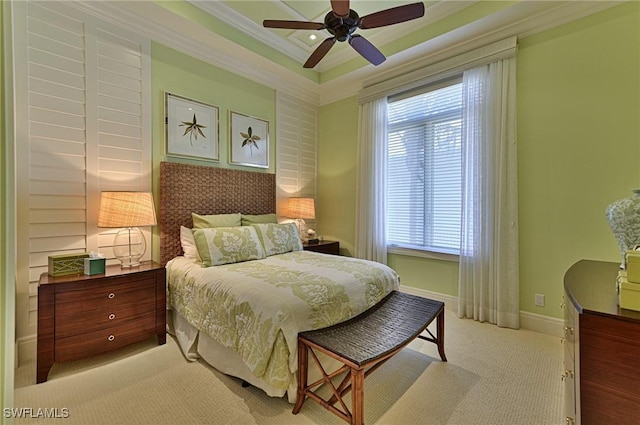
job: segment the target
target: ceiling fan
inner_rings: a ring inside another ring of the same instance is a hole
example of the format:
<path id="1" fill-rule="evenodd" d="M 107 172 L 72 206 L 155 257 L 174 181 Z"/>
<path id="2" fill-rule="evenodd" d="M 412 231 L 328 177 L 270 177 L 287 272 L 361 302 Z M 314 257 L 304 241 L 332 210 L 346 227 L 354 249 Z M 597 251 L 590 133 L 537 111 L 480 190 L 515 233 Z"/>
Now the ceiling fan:
<path id="1" fill-rule="evenodd" d="M 346 41 L 362 56 L 371 63 L 376 66 L 384 62 L 386 58 L 373 44 L 363 37 L 357 34 L 353 34 L 356 29 L 371 29 L 400 23 L 424 16 L 424 4 L 420 2 L 391 8 L 360 17 L 355 11 L 350 9 L 350 0 L 331 0 L 331 11 L 327 13 L 324 19 L 324 23 L 286 20 L 263 20 L 263 26 L 267 28 L 301 29 L 308 30 L 328 30 L 333 36 L 325 39 L 304 64 L 304 68 L 314 68 L 334 45 L 336 41 L 342 42 Z"/>

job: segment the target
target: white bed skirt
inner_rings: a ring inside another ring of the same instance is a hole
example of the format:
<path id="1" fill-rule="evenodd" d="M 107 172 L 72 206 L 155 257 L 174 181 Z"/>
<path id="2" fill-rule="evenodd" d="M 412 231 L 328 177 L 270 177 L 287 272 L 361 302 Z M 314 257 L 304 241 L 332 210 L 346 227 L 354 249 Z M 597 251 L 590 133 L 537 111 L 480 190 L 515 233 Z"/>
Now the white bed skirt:
<path id="1" fill-rule="evenodd" d="M 293 404 L 297 398 L 297 377 L 294 373 L 287 391 L 273 387 L 254 375 L 235 352 L 223 346 L 204 333 L 199 331 L 187 322 L 177 311 L 167 309 L 167 329 L 169 333 L 175 336 L 183 353 L 188 360 L 195 361 L 201 358 L 221 373 L 239 378 L 262 390 L 268 395 L 274 397 L 282 397 L 287 394 L 289 402 Z"/>

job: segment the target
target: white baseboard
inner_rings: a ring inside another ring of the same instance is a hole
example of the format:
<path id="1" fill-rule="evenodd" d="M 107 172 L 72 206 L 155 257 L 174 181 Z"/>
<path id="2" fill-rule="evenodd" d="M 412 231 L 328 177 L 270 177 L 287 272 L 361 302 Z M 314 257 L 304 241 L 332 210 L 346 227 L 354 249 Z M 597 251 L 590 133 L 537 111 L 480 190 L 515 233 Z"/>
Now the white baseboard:
<path id="1" fill-rule="evenodd" d="M 526 329 L 553 336 L 563 337 L 563 328 L 564 324 L 562 319 L 553 318 L 520 310 L 520 327 Z M 411 294 L 421 296 L 439 301 L 444 302 L 446 310 L 457 311 L 457 297 L 421 289 L 401 285 L 401 291 Z"/>
<path id="2" fill-rule="evenodd" d="M 15 360 L 16 358 L 15 366 L 16 368 L 30 362 L 36 362 L 37 342 L 37 335 L 35 334 L 29 336 L 17 338 L 15 351 L 16 349 Z"/>

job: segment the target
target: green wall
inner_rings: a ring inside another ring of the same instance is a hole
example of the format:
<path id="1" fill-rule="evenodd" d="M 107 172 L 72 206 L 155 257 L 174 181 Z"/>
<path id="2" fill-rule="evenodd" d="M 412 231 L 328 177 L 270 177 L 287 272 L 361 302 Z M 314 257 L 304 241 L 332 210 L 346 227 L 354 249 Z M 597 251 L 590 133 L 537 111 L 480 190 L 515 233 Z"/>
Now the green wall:
<path id="1" fill-rule="evenodd" d="M 581 258 L 620 261 L 619 251 L 604 216 L 605 207 L 613 201 L 631 195 L 631 190 L 639 186 L 640 158 L 640 59 L 640 5 L 636 2 L 630 2 L 595 15 L 525 39 L 520 42 L 518 58 L 518 108 L 521 306 L 525 310 L 560 317 L 561 313 L 558 303 L 562 293 L 562 278 L 567 268 Z M 534 293 L 547 294 L 547 308 L 541 309 L 533 305 Z"/>
<path id="2" fill-rule="evenodd" d="M 640 83 L 640 4 L 631 2 L 519 41 L 518 57 L 518 124 L 520 251 L 520 304 L 523 311 L 558 318 L 562 317 L 560 304 L 564 271 L 576 261 L 583 258 L 619 261 L 619 251 L 604 217 L 604 210 L 610 202 L 630 195 L 632 189 L 639 185 L 640 159 Z M 322 228 L 331 230 L 351 255 L 355 241 L 355 170 L 358 106 L 355 97 L 321 107 L 320 120 L 319 203 L 325 206 L 319 215 Z M 389 255 L 389 264 L 400 273 L 402 284 L 454 296 L 457 296 L 457 263 L 396 255 Z M 534 306 L 536 292 L 546 295 L 546 307 Z"/>
<path id="3" fill-rule="evenodd" d="M 151 54 L 151 78 L 153 127 L 152 131 L 153 145 L 153 191 L 158 204 L 159 182 L 159 163 L 164 160 L 229 168 L 229 111 L 233 111 L 267 120 L 270 122 L 269 129 L 270 144 L 268 169 L 238 166 L 232 168 L 263 172 L 275 173 L 276 131 L 275 90 L 231 73 L 157 43 L 152 43 Z M 175 158 L 167 158 L 165 154 L 164 91 L 219 107 L 219 162 L 214 162 Z M 153 238 L 152 258 L 159 260 L 159 233 L 155 228 Z"/>
<path id="4" fill-rule="evenodd" d="M 341 252 L 346 255 L 353 256 L 355 237 L 354 219 L 355 215 L 355 193 L 356 171 L 355 167 L 358 114 L 358 107 L 354 98 L 349 98 L 320 109 L 318 124 L 318 170 L 317 193 L 317 228 L 318 234 L 329 240 L 339 240 L 341 244 Z"/>
<path id="5" fill-rule="evenodd" d="M 9 20 L 11 4 L 5 3 L 0 4 L 0 67 L 3 71 L 0 75 L 0 203 L 4 207 L 0 212 L 0 411 L 13 405 L 14 364 L 15 316 L 15 254 L 13 244 L 15 231 L 14 227 L 15 216 L 12 199 L 15 195 L 13 174 L 15 169 L 12 159 L 13 155 L 13 144 L 7 142 L 12 127 L 6 106 L 10 105 L 9 93 L 6 89 L 5 84 L 9 84 L 12 76 L 12 71 L 6 69 L 5 54 L 9 53 L 10 49 L 5 50 L 5 43 L 10 44 L 10 35 L 5 35 L 4 30 L 10 30 L 9 25 L 3 29 L 4 19 Z M 0 423 L 9 423 L 11 419 L 5 419 L 3 414 Z"/>

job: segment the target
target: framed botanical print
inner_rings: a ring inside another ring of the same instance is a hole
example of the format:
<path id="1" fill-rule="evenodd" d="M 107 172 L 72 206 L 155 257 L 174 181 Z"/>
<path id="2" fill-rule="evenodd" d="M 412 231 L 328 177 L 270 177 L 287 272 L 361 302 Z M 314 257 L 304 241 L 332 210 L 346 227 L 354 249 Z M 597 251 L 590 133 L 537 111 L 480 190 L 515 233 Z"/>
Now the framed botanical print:
<path id="1" fill-rule="evenodd" d="M 229 126 L 230 138 L 230 146 L 229 150 L 230 158 L 229 163 L 232 164 L 249 166 L 263 168 L 269 168 L 269 122 L 265 120 L 231 111 L 230 112 L 230 122 Z"/>
<path id="2" fill-rule="evenodd" d="M 166 148 L 166 156 L 184 157 L 212 161 L 219 161 L 219 136 L 218 132 L 219 112 L 217 107 L 176 95 L 165 91 Z"/>

